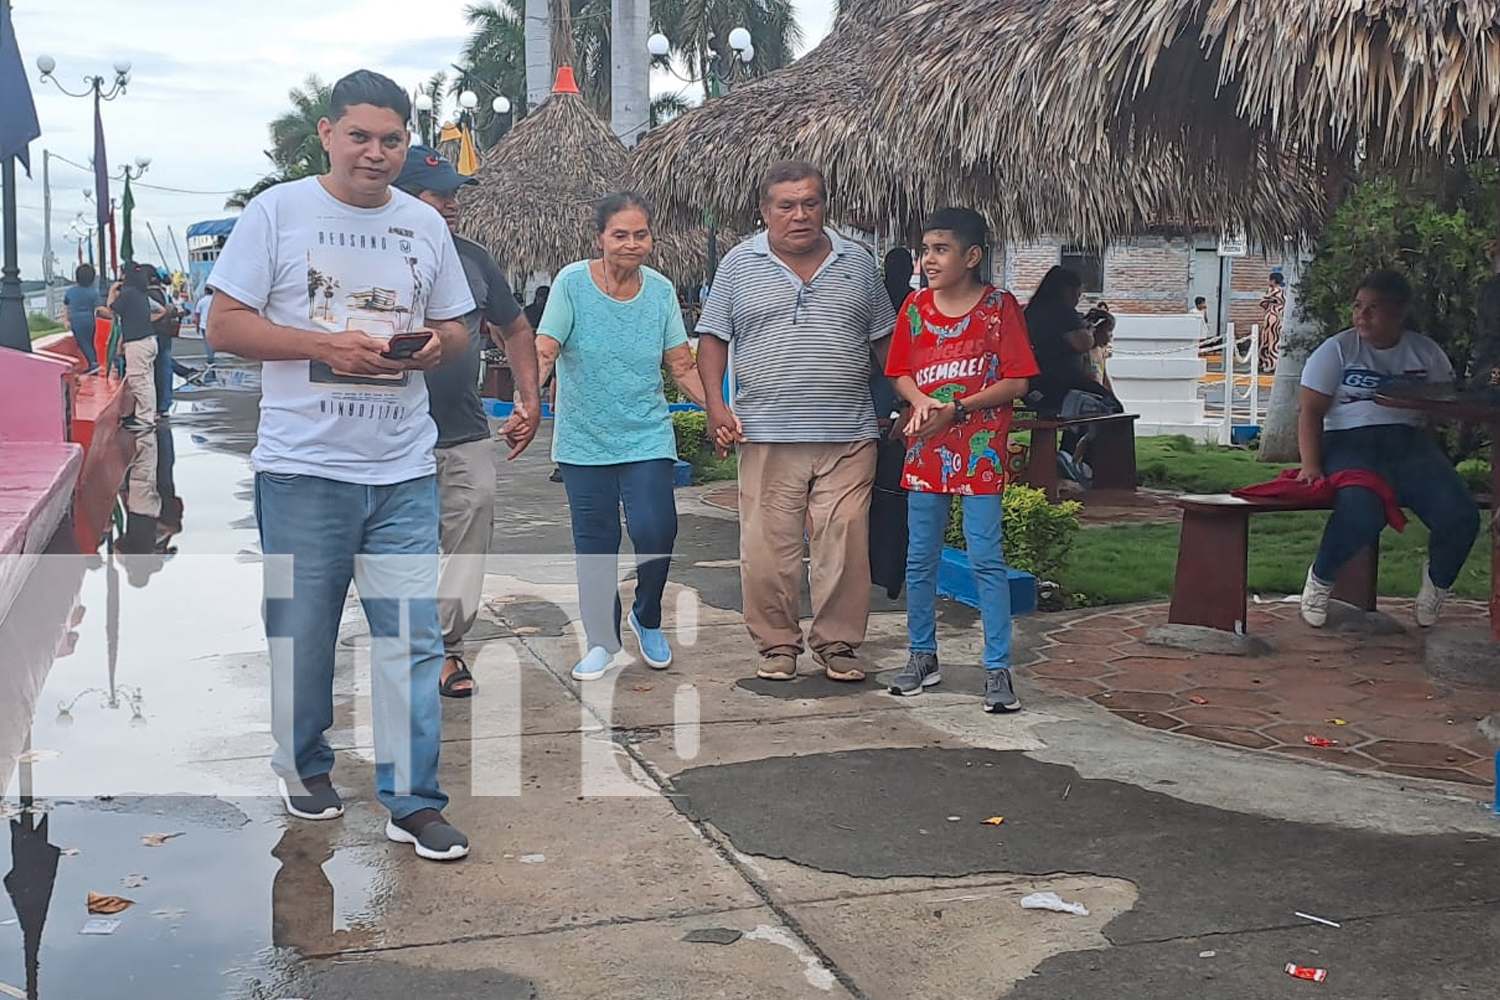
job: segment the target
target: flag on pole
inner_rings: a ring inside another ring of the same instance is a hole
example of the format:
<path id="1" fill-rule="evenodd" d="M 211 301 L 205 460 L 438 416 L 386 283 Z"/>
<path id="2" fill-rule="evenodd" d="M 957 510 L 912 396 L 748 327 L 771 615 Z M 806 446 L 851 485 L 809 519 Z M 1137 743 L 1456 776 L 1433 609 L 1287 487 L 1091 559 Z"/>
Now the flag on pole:
<path id="1" fill-rule="evenodd" d="M 30 178 L 29 143 L 41 136 L 39 122 L 24 66 L 14 32 L 9 0 L 0 0 L 0 94 L 6 95 L 0 103 L 0 160 L 15 156 Z"/>
<path id="2" fill-rule="evenodd" d="M 123 214 L 122 231 L 120 242 L 120 254 L 122 259 L 126 261 L 135 261 L 132 230 L 132 215 L 135 203 L 128 173 L 125 180 L 121 204 Z"/>
<path id="3" fill-rule="evenodd" d="M 112 213 L 110 203 L 108 168 L 99 96 L 95 94 L 94 136 L 94 154 L 93 159 L 96 214 L 96 223 L 101 229 L 112 224 Z"/>

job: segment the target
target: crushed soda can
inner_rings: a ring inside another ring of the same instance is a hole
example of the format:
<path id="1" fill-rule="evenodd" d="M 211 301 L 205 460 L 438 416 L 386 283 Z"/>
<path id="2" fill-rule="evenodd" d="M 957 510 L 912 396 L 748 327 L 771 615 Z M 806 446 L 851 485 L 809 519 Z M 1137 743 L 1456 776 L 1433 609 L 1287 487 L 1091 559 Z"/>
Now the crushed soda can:
<path id="1" fill-rule="evenodd" d="M 1288 963 L 1285 968 L 1286 973 L 1294 977 L 1319 983 L 1324 982 L 1327 977 L 1327 970 L 1318 968 L 1302 967 L 1292 963 Z"/>
<path id="2" fill-rule="evenodd" d="M 1332 747 L 1338 745 L 1338 741 L 1324 738 L 1311 734 L 1306 734 L 1303 739 L 1306 744 L 1316 747 Z"/>

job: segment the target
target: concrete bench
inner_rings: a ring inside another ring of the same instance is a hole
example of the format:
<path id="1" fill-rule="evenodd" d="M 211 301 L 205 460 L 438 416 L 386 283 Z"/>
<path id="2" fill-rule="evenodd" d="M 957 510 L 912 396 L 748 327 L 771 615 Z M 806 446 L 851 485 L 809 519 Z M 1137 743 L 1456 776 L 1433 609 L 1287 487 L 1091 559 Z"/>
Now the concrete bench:
<path id="1" fill-rule="evenodd" d="M 1012 425 L 1014 431 L 1031 431 L 1031 445 L 1025 481 L 1026 485 L 1044 490 L 1050 502 L 1058 500 L 1058 432 L 1065 430 L 1092 430 L 1096 432 L 1085 459 L 1093 470 L 1093 488 L 1135 491 L 1137 486 L 1134 429 L 1139 414 L 1104 414 L 1069 418 L 1018 413 Z"/>
<path id="2" fill-rule="evenodd" d="M 1264 499 L 1247 499 L 1225 494 L 1179 496 L 1182 518 L 1178 556 L 1168 619 L 1170 623 L 1202 626 L 1243 635 L 1247 616 L 1248 582 L 1249 519 L 1256 514 L 1292 511 L 1331 510 L 1333 505 Z M 1369 612 L 1376 607 L 1379 543 L 1350 560 L 1335 582 L 1333 598 Z"/>

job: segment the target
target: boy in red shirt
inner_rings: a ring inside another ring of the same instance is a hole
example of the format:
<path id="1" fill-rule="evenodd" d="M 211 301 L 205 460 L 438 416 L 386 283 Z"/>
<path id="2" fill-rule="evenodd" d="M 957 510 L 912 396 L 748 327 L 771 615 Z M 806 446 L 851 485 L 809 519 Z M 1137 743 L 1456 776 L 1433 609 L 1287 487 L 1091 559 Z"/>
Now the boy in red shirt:
<path id="1" fill-rule="evenodd" d="M 986 712 L 1010 712 L 1020 709 L 1010 674 L 1011 619 L 1008 574 L 1002 549 L 1002 497 L 1005 484 L 1004 460 L 1014 401 L 1027 393 L 1030 377 L 1039 374 L 1021 308 L 1013 296 L 988 284 L 979 274 L 988 230 L 982 217 L 971 209 L 945 208 L 925 222 L 920 262 L 929 286 L 910 295 L 900 311 L 885 370 L 912 411 L 904 428 L 909 444 L 902 481 L 908 493 L 909 542 L 906 574 L 910 658 L 889 689 L 895 695 L 913 695 L 941 681 L 936 642 L 936 588 L 937 570 L 954 494 L 962 496 L 964 532 L 981 605 L 986 675 L 982 704 Z"/>

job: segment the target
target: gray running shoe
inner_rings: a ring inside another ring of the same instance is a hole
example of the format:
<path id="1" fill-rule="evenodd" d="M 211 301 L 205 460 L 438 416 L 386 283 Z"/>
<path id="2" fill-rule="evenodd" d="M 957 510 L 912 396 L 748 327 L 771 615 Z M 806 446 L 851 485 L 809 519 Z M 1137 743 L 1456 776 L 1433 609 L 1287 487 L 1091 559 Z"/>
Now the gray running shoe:
<path id="1" fill-rule="evenodd" d="M 913 695 L 921 693 L 922 689 L 941 683 L 941 678 L 937 656 L 933 653 L 921 652 L 912 652 L 907 663 L 891 682 L 889 692 L 894 695 Z"/>
<path id="2" fill-rule="evenodd" d="M 983 698 L 983 707 L 986 712 L 1014 712 L 1021 708 L 1020 702 L 1014 691 L 1010 670 L 1006 668 L 987 670 Z"/>

